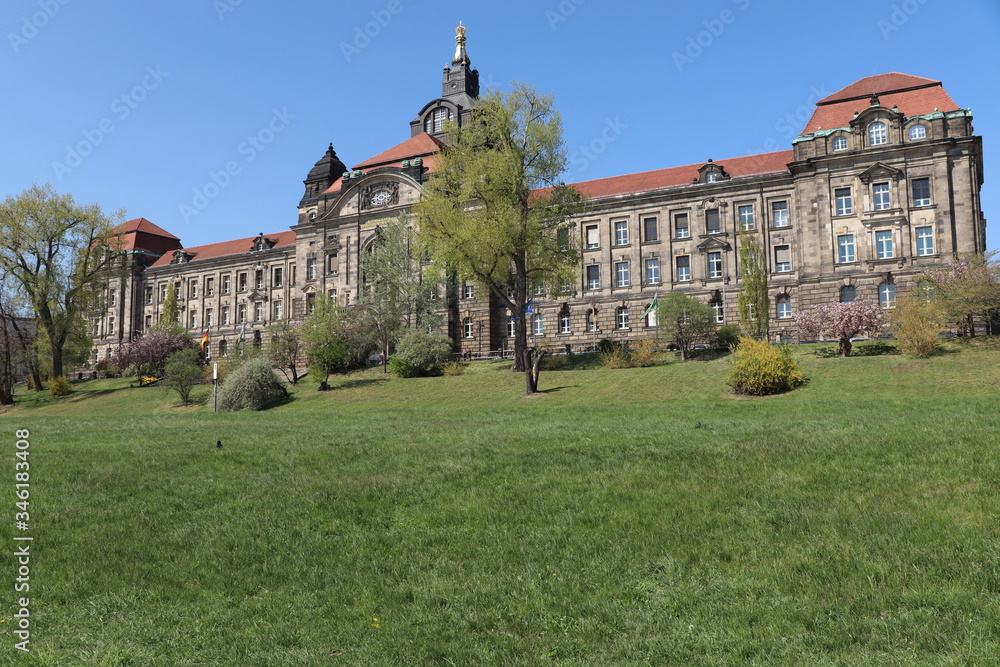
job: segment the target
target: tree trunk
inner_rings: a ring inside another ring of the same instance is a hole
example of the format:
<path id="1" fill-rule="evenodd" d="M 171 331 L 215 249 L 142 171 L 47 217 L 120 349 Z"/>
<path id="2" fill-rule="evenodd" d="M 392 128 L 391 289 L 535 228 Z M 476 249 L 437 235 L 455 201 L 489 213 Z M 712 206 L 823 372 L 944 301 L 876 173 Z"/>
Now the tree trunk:
<path id="1" fill-rule="evenodd" d="M 540 375 L 540 364 L 546 353 L 544 350 L 540 351 L 535 348 L 529 348 L 527 351 L 530 363 L 526 364 L 525 374 L 526 376 L 526 389 L 525 396 L 532 396 L 537 392 L 539 373 Z"/>
<path id="2" fill-rule="evenodd" d="M 846 357 L 850 356 L 852 348 L 852 344 L 848 337 L 841 337 L 839 341 L 839 356 Z"/>

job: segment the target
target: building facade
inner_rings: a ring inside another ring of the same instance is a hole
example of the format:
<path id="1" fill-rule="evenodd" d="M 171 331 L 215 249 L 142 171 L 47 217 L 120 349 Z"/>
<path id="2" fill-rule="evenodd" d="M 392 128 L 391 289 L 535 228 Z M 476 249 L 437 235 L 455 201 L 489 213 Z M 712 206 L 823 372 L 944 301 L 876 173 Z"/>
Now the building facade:
<path id="1" fill-rule="evenodd" d="M 599 338 L 633 339 L 653 336 L 656 315 L 644 315 L 656 296 L 679 290 L 712 305 L 719 323 L 739 323 L 736 301 L 741 277 L 737 235 L 749 231 L 766 254 L 773 337 L 795 335 L 793 317 L 801 310 L 818 304 L 866 298 L 892 309 L 897 294 L 913 286 L 922 272 L 956 255 L 985 252 L 985 221 L 979 200 L 983 178 L 982 139 L 974 134 L 971 112 L 956 105 L 938 81 L 897 72 L 863 78 L 818 102 L 813 115 L 788 150 L 686 165 L 571 184 L 588 199 L 588 211 L 572 223 L 584 257 L 578 281 L 555 297 L 538 288 L 533 297 L 529 336 L 537 344 L 575 348 L 591 345 Z M 435 168 L 447 121 L 466 122 L 479 94 L 479 77 L 466 52 L 464 28 L 459 27 L 453 63 L 443 71 L 441 95 L 425 105 L 410 123 L 410 138 L 348 169 L 331 146 L 308 173 L 296 221 L 289 230 L 185 249 L 179 239 L 142 218 L 125 224 L 131 271 L 109 286 L 107 311 L 95 321 L 95 362 L 158 322 L 169 288 L 178 292 L 182 322 L 198 340 L 209 331 L 208 354 L 225 356 L 239 341 L 263 345 L 271 324 L 304 318 L 319 294 L 351 304 L 363 280 L 359 257 L 383 224 L 407 217 Z M 475 355 L 509 347 L 513 341 L 512 318 L 480 285 L 451 284 L 439 301 L 458 353 Z"/>

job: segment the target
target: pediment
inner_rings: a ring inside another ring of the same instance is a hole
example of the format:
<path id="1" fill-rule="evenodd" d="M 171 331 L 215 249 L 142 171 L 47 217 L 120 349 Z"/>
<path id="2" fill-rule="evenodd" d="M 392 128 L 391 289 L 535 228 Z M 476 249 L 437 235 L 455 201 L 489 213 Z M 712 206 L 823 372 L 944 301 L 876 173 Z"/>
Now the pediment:
<path id="1" fill-rule="evenodd" d="M 891 178 L 897 180 L 903 176 L 901 171 L 883 163 L 877 162 L 858 175 L 863 182 L 868 183 L 874 180 L 879 179 Z"/>
<path id="2" fill-rule="evenodd" d="M 268 298 L 267 294 L 261 290 L 255 289 L 250 291 L 248 295 L 248 299 L 252 302 L 266 301 Z"/>
<path id="3" fill-rule="evenodd" d="M 708 210 L 726 208 L 728 203 L 722 201 L 715 197 L 710 197 L 698 204 L 698 208 Z"/>
<path id="4" fill-rule="evenodd" d="M 700 252 L 706 252 L 719 250 L 724 251 L 728 251 L 732 249 L 731 245 L 722 237 L 713 235 L 703 241 L 696 246 Z"/>

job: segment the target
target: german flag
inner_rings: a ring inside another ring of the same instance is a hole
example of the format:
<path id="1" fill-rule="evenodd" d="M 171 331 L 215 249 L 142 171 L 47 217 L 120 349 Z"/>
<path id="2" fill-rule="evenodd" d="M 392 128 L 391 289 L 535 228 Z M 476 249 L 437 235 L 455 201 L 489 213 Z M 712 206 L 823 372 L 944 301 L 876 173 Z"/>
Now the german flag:
<path id="1" fill-rule="evenodd" d="M 201 342 L 200 347 L 202 352 L 204 352 L 208 343 L 209 339 L 209 330 L 205 330 Z"/>

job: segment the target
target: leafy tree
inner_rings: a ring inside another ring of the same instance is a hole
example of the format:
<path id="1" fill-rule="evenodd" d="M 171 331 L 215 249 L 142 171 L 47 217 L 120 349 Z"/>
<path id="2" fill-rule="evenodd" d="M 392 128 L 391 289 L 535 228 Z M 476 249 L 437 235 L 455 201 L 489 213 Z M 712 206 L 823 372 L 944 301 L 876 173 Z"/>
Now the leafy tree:
<path id="1" fill-rule="evenodd" d="M 288 392 L 274 372 L 269 360 L 262 355 L 242 364 L 227 377 L 219 391 L 219 409 L 224 411 L 263 410 L 273 406 L 288 398 Z"/>
<path id="2" fill-rule="evenodd" d="M 350 366 L 352 360 L 356 360 L 368 351 L 366 331 L 359 320 L 358 310 L 338 306 L 335 301 L 321 296 L 316 302 L 313 313 L 309 315 L 300 327 L 299 333 L 307 359 L 310 373 L 320 381 L 322 390 L 326 388 L 329 375 Z"/>
<path id="3" fill-rule="evenodd" d="M 850 355 L 852 347 L 851 338 L 863 332 L 875 332 L 883 327 L 883 312 L 877 303 L 861 299 L 852 302 L 821 305 L 804 311 L 794 319 L 801 333 L 810 336 L 839 338 L 839 356 L 846 357 Z"/>
<path id="4" fill-rule="evenodd" d="M 185 406 L 189 403 L 190 394 L 194 386 L 202 378 L 202 359 L 199 349 L 192 347 L 187 347 L 171 354 L 167 359 L 164 371 L 164 377 L 167 385 L 176 390 Z"/>
<path id="5" fill-rule="evenodd" d="M 950 259 L 945 267 L 927 271 L 922 278 L 931 286 L 934 300 L 940 305 L 947 317 L 955 321 L 963 321 L 971 336 L 975 336 L 975 319 L 980 316 L 989 322 L 1000 308 L 1000 262 L 996 258 L 996 252 Z"/>
<path id="6" fill-rule="evenodd" d="M 194 343 L 186 331 L 177 326 L 172 326 L 161 323 L 146 331 L 142 336 L 130 343 L 120 346 L 112 355 L 110 363 L 119 369 L 134 368 L 138 377 L 148 376 L 157 377 L 163 376 L 167 360 L 173 353 L 189 347 L 194 348 Z"/>
<path id="7" fill-rule="evenodd" d="M 122 267 L 120 248 L 121 237 L 115 229 L 124 217 L 123 212 L 105 214 L 98 205 L 78 205 L 70 195 L 58 195 L 50 185 L 35 185 L 15 197 L 8 196 L 0 208 L 0 270 L 12 277 L 24 294 L 50 347 L 53 376 L 64 375 L 64 348 L 75 327 L 94 306 L 111 272 Z"/>
<path id="8" fill-rule="evenodd" d="M 438 259 L 461 279 L 474 279 L 486 287 L 516 320 L 513 370 L 526 372 L 526 395 L 536 392 L 540 354 L 528 347 L 525 311 L 530 287 L 537 282 L 558 287 L 579 277 L 580 248 L 568 241 L 568 219 L 582 211 L 581 194 L 559 181 L 567 162 L 561 120 L 550 96 L 544 96 L 527 86 L 518 83 L 510 93 L 491 92 L 479 100 L 472 120 L 461 127 L 451 124 L 437 169 L 428 181 L 426 196 L 414 207 L 419 219 L 420 238 L 432 257 Z"/>
<path id="9" fill-rule="evenodd" d="M 769 326 L 770 302 L 767 290 L 767 280 L 766 257 L 753 232 L 743 230 L 739 235 L 739 247 L 742 281 L 738 297 L 738 305 L 741 327 L 745 333 L 760 339 L 767 337 Z"/>
<path id="10" fill-rule="evenodd" d="M 167 286 L 167 292 L 160 321 L 160 324 L 168 326 L 179 325 L 179 315 L 178 290 L 175 284 L 171 282 Z"/>
<path id="11" fill-rule="evenodd" d="M 296 384 L 301 375 L 298 374 L 298 367 L 304 359 L 303 347 L 297 328 L 285 320 L 274 325 L 270 329 L 270 341 L 267 351 L 268 358 L 275 367 L 279 368 L 291 384 Z"/>
<path id="12" fill-rule="evenodd" d="M 393 347 L 404 328 L 436 328 L 440 323 L 440 317 L 433 314 L 432 300 L 440 286 L 434 272 L 424 265 L 414 247 L 413 232 L 402 218 L 378 229 L 376 238 L 360 259 L 366 285 L 355 306 L 362 311 L 362 321 L 370 331 L 371 337 L 382 353 L 383 370 Z"/>
<path id="13" fill-rule="evenodd" d="M 710 339 L 715 331 L 715 314 L 712 308 L 692 297 L 680 292 L 672 292 L 658 299 L 657 318 L 661 333 L 666 339 L 675 343 L 680 351 L 682 361 L 689 358 L 694 341 Z"/>
<path id="14" fill-rule="evenodd" d="M 428 334 L 418 330 L 411 330 L 401 340 L 391 360 L 392 371 L 401 377 L 410 377 L 440 375 L 443 365 L 453 359 L 453 345 L 451 339 L 441 334 Z"/>

